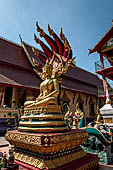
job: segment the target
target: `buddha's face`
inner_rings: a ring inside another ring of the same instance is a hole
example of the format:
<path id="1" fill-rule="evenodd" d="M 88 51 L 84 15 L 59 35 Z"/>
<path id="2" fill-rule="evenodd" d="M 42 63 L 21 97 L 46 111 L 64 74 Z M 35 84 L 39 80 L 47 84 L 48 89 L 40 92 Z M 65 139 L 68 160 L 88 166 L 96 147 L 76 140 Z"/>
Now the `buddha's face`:
<path id="1" fill-rule="evenodd" d="M 51 67 L 50 66 L 47 66 L 43 67 L 43 74 L 44 78 L 51 77 L 52 73 Z"/>

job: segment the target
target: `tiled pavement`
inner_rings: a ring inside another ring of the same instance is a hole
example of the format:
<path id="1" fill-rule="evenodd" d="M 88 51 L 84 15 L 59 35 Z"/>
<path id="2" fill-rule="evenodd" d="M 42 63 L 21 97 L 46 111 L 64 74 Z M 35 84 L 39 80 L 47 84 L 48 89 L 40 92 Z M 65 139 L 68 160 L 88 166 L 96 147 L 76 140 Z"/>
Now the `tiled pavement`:
<path id="1" fill-rule="evenodd" d="M 5 140 L 5 138 L 0 136 L 0 147 L 2 147 L 9 146 L 9 142 Z"/>
<path id="2" fill-rule="evenodd" d="M 8 153 L 8 146 L 4 146 L 9 144 L 8 143 L 4 138 L 5 137 L 0 137 L 0 152 L 6 152 L 7 155 Z M 100 166 L 99 170 L 113 170 L 113 165 L 104 165 L 100 164 Z M 19 170 L 26 170 L 24 168 L 20 167 Z"/>

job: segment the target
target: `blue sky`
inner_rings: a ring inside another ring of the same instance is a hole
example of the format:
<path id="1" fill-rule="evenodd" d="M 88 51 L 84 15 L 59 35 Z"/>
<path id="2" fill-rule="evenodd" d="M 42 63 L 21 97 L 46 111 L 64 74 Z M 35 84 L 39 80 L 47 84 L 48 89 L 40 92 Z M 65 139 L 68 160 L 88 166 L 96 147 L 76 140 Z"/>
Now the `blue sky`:
<path id="1" fill-rule="evenodd" d="M 73 57 L 76 56 L 76 65 L 91 72 L 94 72 L 94 62 L 100 59 L 97 53 L 88 56 L 88 49 L 93 47 L 101 38 L 108 30 L 112 26 L 113 12 L 113 0 L 0 0 L 0 36 L 1 36 L 15 42 L 20 44 L 19 34 L 21 33 L 22 39 L 26 42 L 38 48 L 41 48 L 35 42 L 33 38 L 33 34 L 37 32 L 36 31 L 35 22 L 38 21 L 39 25 L 43 28 L 46 33 L 48 33 L 47 28 L 48 22 L 52 29 L 58 34 L 61 27 L 62 27 L 64 33 L 68 39 L 71 45 L 73 52 Z M 38 37 L 38 32 L 37 35 Z"/>

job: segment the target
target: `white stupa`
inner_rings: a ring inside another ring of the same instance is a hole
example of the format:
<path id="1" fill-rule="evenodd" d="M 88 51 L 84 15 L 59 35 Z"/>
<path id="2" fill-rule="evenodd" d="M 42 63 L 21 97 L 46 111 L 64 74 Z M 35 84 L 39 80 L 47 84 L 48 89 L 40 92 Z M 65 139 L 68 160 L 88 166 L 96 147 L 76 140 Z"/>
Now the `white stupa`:
<path id="1" fill-rule="evenodd" d="M 108 125 L 109 127 L 113 127 L 113 107 L 111 103 L 111 101 L 109 95 L 108 88 L 106 85 L 106 104 L 100 109 L 100 113 L 102 116 L 104 120 L 104 124 Z"/>

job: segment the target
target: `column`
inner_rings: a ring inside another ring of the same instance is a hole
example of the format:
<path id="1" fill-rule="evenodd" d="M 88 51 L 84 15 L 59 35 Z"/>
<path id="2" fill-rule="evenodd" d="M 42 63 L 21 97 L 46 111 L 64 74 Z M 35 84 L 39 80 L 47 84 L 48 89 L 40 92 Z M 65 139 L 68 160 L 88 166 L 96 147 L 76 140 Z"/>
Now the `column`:
<path id="1" fill-rule="evenodd" d="M 5 86 L 1 87 L 1 91 L 0 95 L 1 93 L 0 98 L 0 106 L 3 106 L 4 104 L 4 100 L 5 90 Z"/>
<path id="2" fill-rule="evenodd" d="M 14 86 L 13 88 L 12 99 L 13 100 L 11 101 L 16 100 L 16 102 L 14 103 L 12 102 L 12 107 L 13 109 L 16 105 L 18 98 L 17 90 Z"/>

